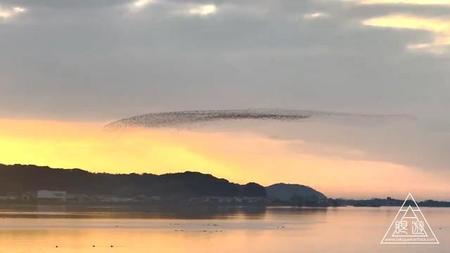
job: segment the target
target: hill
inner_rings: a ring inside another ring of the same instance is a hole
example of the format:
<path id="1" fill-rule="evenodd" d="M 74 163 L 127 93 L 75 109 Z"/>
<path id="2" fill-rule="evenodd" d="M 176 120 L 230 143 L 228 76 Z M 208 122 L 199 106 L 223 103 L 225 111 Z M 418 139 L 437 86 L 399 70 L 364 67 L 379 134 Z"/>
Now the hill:
<path id="1" fill-rule="evenodd" d="M 99 195 L 108 195 L 120 197 L 133 197 L 141 195 L 146 196 L 158 196 L 170 198 L 174 197 L 183 198 L 207 196 L 228 197 L 266 197 L 266 193 L 264 187 L 255 183 L 250 183 L 243 185 L 232 183 L 225 179 L 220 179 L 208 174 L 204 174 L 196 172 L 188 172 L 158 175 L 152 174 L 121 174 L 93 173 L 79 169 L 53 169 L 48 167 L 44 167 L 31 165 L 4 165 L 0 164 L 0 195 L 5 194 L 17 194 L 29 192 L 35 192 L 42 189 L 51 190 L 59 190 L 74 194 Z"/>
<path id="2" fill-rule="evenodd" d="M 291 184 L 279 183 L 266 187 L 267 196 L 273 203 L 294 205 L 305 206 L 326 206 L 328 202 L 327 197 L 323 194 L 317 191 L 310 187 L 296 184 Z"/>

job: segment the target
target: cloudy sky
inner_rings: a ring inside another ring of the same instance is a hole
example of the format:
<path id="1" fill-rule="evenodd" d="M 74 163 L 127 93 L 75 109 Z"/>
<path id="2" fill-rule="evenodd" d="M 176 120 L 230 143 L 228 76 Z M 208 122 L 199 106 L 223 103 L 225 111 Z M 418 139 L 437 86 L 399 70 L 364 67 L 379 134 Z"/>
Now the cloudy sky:
<path id="1" fill-rule="evenodd" d="M 243 1 L 119 0 L 73 1 L 66 0 L 14 1 L 0 0 L 0 150 L 0 162 L 11 163 L 19 162 L 68 167 L 87 167 L 97 170 L 118 170 L 113 164 L 119 164 L 124 171 L 166 172 L 187 169 L 209 172 L 241 182 L 255 180 L 268 184 L 277 180 L 311 184 L 331 195 L 337 192 L 347 196 L 356 196 L 355 188 L 360 187 L 364 196 L 386 194 L 393 191 L 401 196 L 422 184 L 417 190 L 422 195 L 450 199 L 450 154 L 450 15 L 450 0 L 253 0 Z M 182 110 L 235 109 L 240 108 L 280 108 L 383 115 L 399 114 L 408 116 L 392 121 L 351 117 L 312 120 L 305 123 L 288 124 L 282 123 L 250 124 L 217 130 L 217 125 L 201 129 L 177 130 L 173 139 L 172 129 L 159 129 L 141 134 L 158 135 L 159 144 L 150 141 L 141 147 L 148 147 L 139 161 L 129 157 L 144 150 L 135 150 L 136 133 L 111 137 L 112 133 L 96 132 L 107 122 L 135 115 L 152 112 Z M 394 178 L 408 178 L 415 186 L 387 187 L 384 182 Z M 285 171 L 275 178 L 257 174 L 259 168 L 266 174 L 275 174 L 281 165 Z M 57 143 L 79 152 L 63 153 L 56 151 Z M 121 153 L 121 161 L 106 159 L 111 152 Z M 93 152 L 104 158 L 94 162 L 87 155 Z M 167 152 L 155 151 L 162 145 L 169 145 Z M 328 175 L 343 174 L 332 181 Z M 179 163 L 173 164 L 173 156 L 179 156 Z M 349 175 L 356 175 L 350 182 L 345 177 Z M 375 176 L 379 175 L 378 181 L 369 184 Z M 113 145 L 124 148 L 111 150 Z M 220 146 L 224 141 L 228 148 Z"/>

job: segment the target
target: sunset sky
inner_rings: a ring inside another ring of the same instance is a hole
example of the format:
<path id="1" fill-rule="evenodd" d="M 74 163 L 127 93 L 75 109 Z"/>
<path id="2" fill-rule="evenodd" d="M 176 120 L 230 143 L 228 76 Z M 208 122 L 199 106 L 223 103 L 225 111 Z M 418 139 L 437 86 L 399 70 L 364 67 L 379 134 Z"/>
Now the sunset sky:
<path id="1" fill-rule="evenodd" d="M 53 1 L 0 0 L 0 163 L 10 164 L 23 163 L 115 173 L 144 172 L 157 174 L 190 170 L 208 173 L 240 183 L 254 181 L 266 185 L 279 182 L 299 183 L 311 186 L 333 197 L 402 197 L 411 192 L 418 198 L 450 199 L 450 0 L 366 0 L 196 1 L 167 0 Z M 112 130 L 103 128 L 109 122 L 143 113 L 188 110 L 234 109 L 241 108 L 284 108 L 328 112 L 331 117 L 313 117 L 300 122 L 260 121 L 225 121 L 182 127 L 175 126 Z M 336 112 L 351 113 L 347 117 Z"/>

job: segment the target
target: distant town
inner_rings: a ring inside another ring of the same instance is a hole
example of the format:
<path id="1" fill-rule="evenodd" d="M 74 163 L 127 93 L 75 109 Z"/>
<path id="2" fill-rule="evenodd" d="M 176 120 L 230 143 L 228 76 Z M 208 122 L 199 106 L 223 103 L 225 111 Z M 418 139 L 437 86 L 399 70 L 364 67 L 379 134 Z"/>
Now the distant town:
<path id="1" fill-rule="evenodd" d="M 45 204 L 124 204 L 145 204 L 149 205 L 154 204 L 162 204 L 169 203 L 159 196 L 149 196 L 141 195 L 133 197 L 124 197 L 109 195 L 94 195 L 71 193 L 65 191 L 45 190 L 39 190 L 35 192 L 29 192 L 21 194 L 15 193 L 11 193 L 4 195 L 0 195 L 0 202 L 22 203 Z M 201 196 L 197 197 L 190 197 L 185 199 L 183 203 L 197 204 L 238 205 L 261 205 L 265 204 L 265 198 L 257 197 L 237 197 L 209 196 Z"/>

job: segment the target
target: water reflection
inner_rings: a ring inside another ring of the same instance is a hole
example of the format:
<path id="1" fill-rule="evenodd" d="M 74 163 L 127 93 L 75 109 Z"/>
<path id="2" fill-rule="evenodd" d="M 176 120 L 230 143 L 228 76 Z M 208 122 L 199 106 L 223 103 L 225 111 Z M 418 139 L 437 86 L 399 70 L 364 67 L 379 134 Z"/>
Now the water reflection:
<path id="1" fill-rule="evenodd" d="M 313 253 L 320 252 L 334 253 L 349 252 L 385 252 L 396 253 L 417 252 L 421 253 L 450 252 L 450 208 L 423 208 L 423 211 L 441 242 L 439 246 L 410 246 L 402 247 L 379 245 L 379 242 L 396 213 L 396 208 L 327 208 L 318 209 L 300 208 L 214 209 L 180 210 L 169 212 L 165 210 L 151 210 L 135 212 L 126 211 L 84 210 L 85 217 L 69 218 L 63 215 L 80 213 L 73 210 L 64 210 L 62 217 L 60 212 L 43 208 L 44 219 L 31 217 L 32 211 L 23 209 L 19 212 L 8 210 L 0 211 L 0 244 L 3 252 L 13 253 L 26 252 L 134 252 L 180 253 L 185 252 L 234 252 L 238 253 L 249 252 L 275 252 L 280 253 L 303 252 Z"/>
<path id="2" fill-rule="evenodd" d="M 100 206 L 96 207 L 70 206 L 40 205 L 32 206 L 13 206 L 0 208 L 0 218 L 126 218 L 130 219 L 135 218 L 162 219 L 230 219 L 238 218 L 251 219 L 264 219 L 267 211 L 265 207 L 261 206 L 242 207 L 232 206 L 227 207 L 213 206 L 181 207 L 155 206 Z"/>

